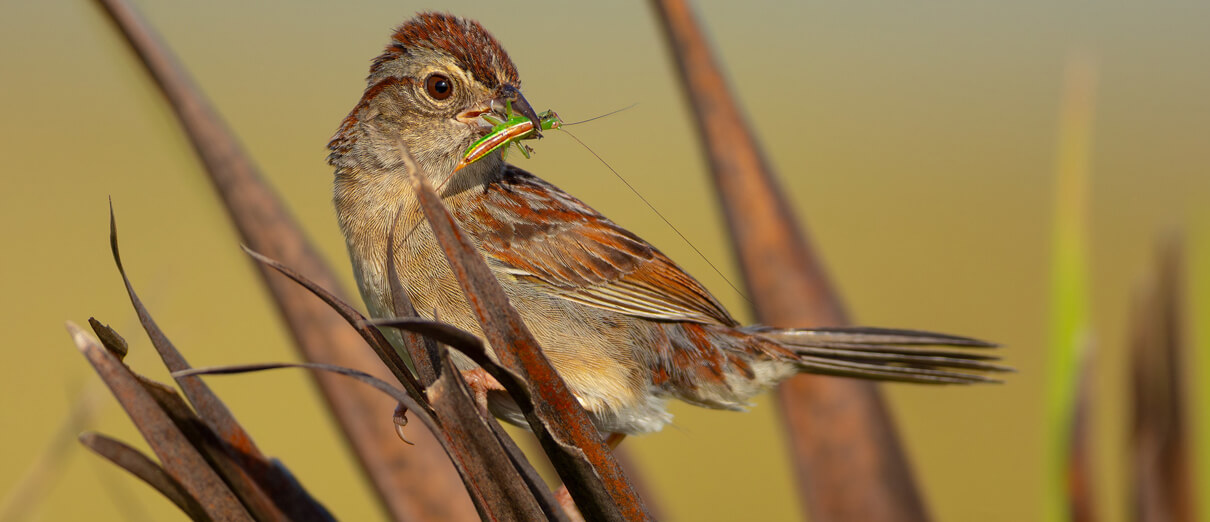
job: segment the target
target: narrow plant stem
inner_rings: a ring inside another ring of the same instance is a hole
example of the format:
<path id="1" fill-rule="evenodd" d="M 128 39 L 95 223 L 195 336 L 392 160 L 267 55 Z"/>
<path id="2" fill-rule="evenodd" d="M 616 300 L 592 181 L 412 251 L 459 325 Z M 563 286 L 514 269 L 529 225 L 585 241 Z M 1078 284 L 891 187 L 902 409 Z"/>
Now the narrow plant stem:
<path id="1" fill-rule="evenodd" d="M 1067 61 L 1060 112 L 1056 165 L 1056 185 L 1052 234 L 1050 316 L 1046 426 L 1048 431 L 1045 491 L 1045 520 L 1056 522 L 1070 519 L 1071 507 L 1068 496 L 1067 467 L 1071 436 L 1071 420 L 1075 405 L 1079 354 L 1090 342 L 1088 327 L 1088 232 L 1087 228 L 1089 168 L 1096 74 L 1095 63 L 1089 54 L 1073 51 Z"/>

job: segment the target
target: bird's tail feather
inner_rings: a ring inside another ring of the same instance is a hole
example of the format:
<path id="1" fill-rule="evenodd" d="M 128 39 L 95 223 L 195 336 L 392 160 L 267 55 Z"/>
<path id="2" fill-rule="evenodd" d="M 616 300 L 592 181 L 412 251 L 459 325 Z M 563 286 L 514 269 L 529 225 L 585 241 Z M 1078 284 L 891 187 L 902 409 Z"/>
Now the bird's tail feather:
<path id="1" fill-rule="evenodd" d="M 994 344 L 965 337 L 910 330 L 848 327 L 807 329 L 780 329 L 756 326 L 744 329 L 774 341 L 794 353 L 794 362 L 807 372 L 879 380 L 929 384 L 970 384 L 1000 381 L 988 375 L 1013 370 L 995 363 L 1000 357 L 960 349 L 983 350 L 995 348 Z"/>

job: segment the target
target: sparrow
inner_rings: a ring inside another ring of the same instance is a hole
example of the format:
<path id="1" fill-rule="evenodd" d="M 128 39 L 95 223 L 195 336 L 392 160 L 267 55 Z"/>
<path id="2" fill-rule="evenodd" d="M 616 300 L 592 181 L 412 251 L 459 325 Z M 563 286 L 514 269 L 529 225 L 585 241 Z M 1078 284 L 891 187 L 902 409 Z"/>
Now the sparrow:
<path id="1" fill-rule="evenodd" d="M 334 204 L 361 294 L 372 318 L 392 317 L 388 264 L 394 264 L 401 286 L 421 316 L 446 322 L 482 337 L 482 332 L 423 215 L 406 176 L 383 159 L 391 142 L 405 145 L 479 252 L 551 363 L 603 434 L 635 435 L 658 431 L 672 420 L 666 404 L 673 398 L 706 408 L 744 410 L 753 396 L 800 372 L 910 383 L 966 384 L 994 381 L 986 374 L 1001 370 L 989 355 L 954 348 L 986 348 L 994 345 L 965 337 L 908 330 L 865 328 L 784 329 L 738 323 L 706 288 L 655 247 L 552 184 L 504 161 L 500 150 L 468 165 L 458 164 L 467 148 L 493 128 L 484 116 L 507 120 L 510 110 L 530 118 L 538 129 L 538 115 L 522 94 L 519 73 L 500 43 L 475 21 L 443 13 L 421 13 L 395 30 L 385 51 L 373 60 L 362 96 L 329 143 L 328 163 L 335 168 Z M 496 390 L 486 394 L 487 406 L 498 418 L 525 427 L 525 419 L 506 393 Z M 470 360 L 459 356 L 455 363 L 466 372 L 476 368 Z"/>

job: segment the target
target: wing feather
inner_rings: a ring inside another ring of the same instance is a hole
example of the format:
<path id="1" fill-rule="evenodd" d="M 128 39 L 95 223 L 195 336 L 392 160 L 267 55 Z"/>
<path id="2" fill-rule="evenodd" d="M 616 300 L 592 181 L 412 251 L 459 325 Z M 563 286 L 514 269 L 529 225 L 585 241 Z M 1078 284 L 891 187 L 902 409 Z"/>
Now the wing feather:
<path id="1" fill-rule="evenodd" d="M 651 245 L 612 222 L 582 202 L 544 181 L 510 165 L 503 179 L 488 184 L 472 204 L 458 207 L 471 209 L 459 218 L 463 226 L 478 239 L 482 252 L 505 272 L 547 287 L 552 294 L 586 305 L 650 319 L 734 326 L 738 324 L 703 286 Z"/>

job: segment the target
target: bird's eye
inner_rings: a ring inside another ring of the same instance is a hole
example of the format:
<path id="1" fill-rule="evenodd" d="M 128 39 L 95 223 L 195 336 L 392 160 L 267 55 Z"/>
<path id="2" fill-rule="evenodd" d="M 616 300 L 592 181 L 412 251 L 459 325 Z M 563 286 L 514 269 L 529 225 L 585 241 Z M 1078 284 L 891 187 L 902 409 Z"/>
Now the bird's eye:
<path id="1" fill-rule="evenodd" d="M 451 80 L 445 76 L 438 74 L 433 74 L 427 78 L 425 84 L 427 93 L 435 100 L 444 100 L 449 98 L 453 93 L 453 84 Z"/>

